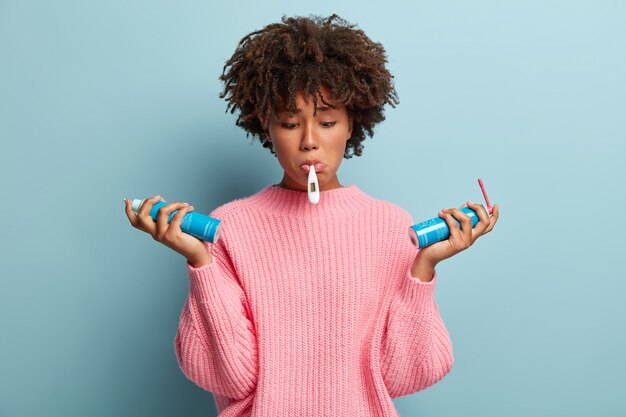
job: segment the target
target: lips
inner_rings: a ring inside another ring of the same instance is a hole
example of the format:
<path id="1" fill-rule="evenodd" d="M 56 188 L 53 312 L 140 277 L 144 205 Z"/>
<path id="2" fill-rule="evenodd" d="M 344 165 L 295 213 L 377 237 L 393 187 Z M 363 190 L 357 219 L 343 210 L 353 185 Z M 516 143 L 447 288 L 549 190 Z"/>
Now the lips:
<path id="1" fill-rule="evenodd" d="M 323 170 L 325 166 L 325 164 L 321 162 L 318 162 L 314 163 L 315 172 L 317 173 Z M 309 173 L 310 167 L 311 164 L 307 163 L 303 164 L 299 167 L 306 173 Z"/>

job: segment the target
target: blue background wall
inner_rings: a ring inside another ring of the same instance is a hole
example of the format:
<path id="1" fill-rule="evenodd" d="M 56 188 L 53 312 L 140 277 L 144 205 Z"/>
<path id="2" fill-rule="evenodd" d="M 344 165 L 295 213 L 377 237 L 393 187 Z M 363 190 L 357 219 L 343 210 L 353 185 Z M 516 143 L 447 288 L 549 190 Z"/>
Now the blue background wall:
<path id="1" fill-rule="evenodd" d="M 428 390 L 394 400 L 402 416 L 626 416 L 626 335 L 625 272 L 619 257 L 624 250 L 626 71 L 626 4 L 619 1 L 387 1 L 379 4 L 350 1 L 287 2 L 107 1 L 6 1 L 0 1 L 0 277 L 0 416 L 215 416 L 213 396 L 186 379 L 177 366 L 172 342 L 188 289 L 184 258 L 129 225 L 121 199 L 162 195 L 167 201 L 188 201 L 204 214 L 232 199 L 250 195 L 283 177 L 276 158 L 234 125 L 236 114 L 225 113 L 226 103 L 219 98 L 221 69 L 243 36 L 287 15 L 339 14 L 385 46 L 401 103 L 366 142 L 364 156 L 344 161 L 339 172 L 340 181 L 404 207 L 417 221 L 432 217 L 443 207 L 457 207 L 468 199 L 483 201 L 476 180 L 482 177 L 492 202 L 502 205 L 498 226 L 466 251 L 439 264 L 437 302 L 454 344 L 455 364 L 451 373 Z"/>

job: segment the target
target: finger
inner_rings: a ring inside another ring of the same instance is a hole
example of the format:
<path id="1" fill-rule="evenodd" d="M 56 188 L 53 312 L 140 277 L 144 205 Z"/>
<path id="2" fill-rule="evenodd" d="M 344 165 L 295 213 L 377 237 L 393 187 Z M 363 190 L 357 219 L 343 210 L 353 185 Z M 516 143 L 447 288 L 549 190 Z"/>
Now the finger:
<path id="1" fill-rule="evenodd" d="M 499 217 L 499 205 L 497 204 L 496 203 L 493 207 L 492 215 L 490 219 L 490 223 L 484 233 L 487 233 L 491 231 L 494 227 Z"/>
<path id="2" fill-rule="evenodd" d="M 467 203 L 469 207 L 476 213 L 479 219 L 478 223 L 474 226 L 472 236 L 472 243 L 481 235 L 485 233 L 485 231 L 490 224 L 490 219 L 487 213 L 484 208 L 481 204 L 475 203 L 468 201 Z"/>
<path id="3" fill-rule="evenodd" d="M 138 224 L 140 229 L 148 233 L 156 240 L 156 225 L 154 219 L 150 216 L 150 212 L 152 209 L 154 204 L 161 200 L 161 196 L 159 195 L 144 200 L 140 207 L 136 216 L 136 224 Z"/>
<path id="4" fill-rule="evenodd" d="M 467 202 L 469 208 L 470 208 L 476 212 L 478 217 L 480 221 L 488 223 L 489 217 L 489 216 L 482 204 L 475 203 L 471 201 Z"/>
<path id="5" fill-rule="evenodd" d="M 170 222 L 168 230 L 168 233 L 175 237 L 179 237 L 183 234 L 181 227 L 182 221 L 186 214 L 194 210 L 193 206 L 188 205 L 181 208 L 175 213 Z"/>
<path id="6" fill-rule="evenodd" d="M 167 232 L 168 228 L 168 220 L 170 215 L 173 211 L 181 208 L 188 205 L 187 203 L 179 202 L 173 202 L 159 208 L 157 216 L 156 225 L 156 232 L 157 240 L 161 241 Z"/>
<path id="7" fill-rule="evenodd" d="M 452 208 L 448 210 L 456 219 L 460 221 L 461 225 L 461 233 L 463 240 L 469 243 L 471 242 L 472 232 L 472 224 L 471 219 L 468 215 L 457 208 Z"/>
<path id="8" fill-rule="evenodd" d="M 133 227 L 136 227 L 136 219 L 137 215 L 133 212 L 132 208 L 132 204 L 128 198 L 125 198 L 125 211 L 128 218 L 130 222 Z"/>
<path id="9" fill-rule="evenodd" d="M 487 228 L 485 232 L 486 233 L 490 232 L 493 228 L 498 219 L 499 215 L 499 205 L 495 204 L 492 211 L 492 215 L 490 218 L 490 223 Z"/>
<path id="10" fill-rule="evenodd" d="M 150 217 L 150 215 L 149 214 L 153 206 L 153 205 L 162 200 L 161 196 L 159 195 L 144 200 L 139 209 L 137 215 L 137 217 L 141 218 Z"/>
<path id="11" fill-rule="evenodd" d="M 448 208 L 450 209 L 446 209 L 449 213 L 453 215 L 456 219 L 460 221 L 462 226 L 466 225 L 464 224 L 469 224 L 471 229 L 471 219 L 467 214 L 463 212 L 458 208 Z"/>
<path id="12" fill-rule="evenodd" d="M 454 219 L 454 217 L 450 214 L 449 209 L 443 209 L 438 215 L 445 220 L 448 226 L 450 233 L 449 239 L 456 241 L 462 241 L 461 231 L 458 223 Z"/>

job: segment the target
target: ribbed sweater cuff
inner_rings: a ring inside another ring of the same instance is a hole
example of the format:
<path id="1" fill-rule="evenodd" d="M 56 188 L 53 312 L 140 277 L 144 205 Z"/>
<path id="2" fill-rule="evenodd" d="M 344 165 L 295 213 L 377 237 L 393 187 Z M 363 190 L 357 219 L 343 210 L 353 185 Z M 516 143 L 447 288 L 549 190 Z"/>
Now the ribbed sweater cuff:
<path id="1" fill-rule="evenodd" d="M 437 276 L 437 271 L 435 270 L 431 281 L 425 282 L 413 277 L 409 268 L 407 275 L 402 284 L 401 293 L 404 294 L 404 298 L 411 303 L 417 303 L 417 305 L 431 305 L 426 303 L 428 301 L 432 301 L 434 298 Z"/>
<path id="2" fill-rule="evenodd" d="M 218 282 L 218 278 L 221 273 L 217 261 L 214 257 L 210 263 L 197 268 L 193 267 L 187 260 L 186 264 L 189 278 L 190 292 L 197 300 L 208 300 L 213 298 L 210 294 L 218 294 L 220 282 Z"/>

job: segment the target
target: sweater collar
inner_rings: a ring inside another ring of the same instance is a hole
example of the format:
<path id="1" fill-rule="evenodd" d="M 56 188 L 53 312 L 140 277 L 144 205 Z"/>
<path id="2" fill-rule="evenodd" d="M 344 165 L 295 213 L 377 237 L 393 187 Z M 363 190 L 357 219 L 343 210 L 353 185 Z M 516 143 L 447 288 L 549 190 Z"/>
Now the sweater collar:
<path id="1" fill-rule="evenodd" d="M 372 202 L 372 198 L 363 192 L 354 184 L 347 185 L 342 187 L 324 191 L 320 191 L 320 199 L 318 204 L 313 204 L 309 201 L 307 192 L 287 189 L 274 184 L 266 187 L 254 195 L 250 197 L 258 210 L 276 213 L 288 217 L 335 217 L 347 215 L 353 215 Z"/>

